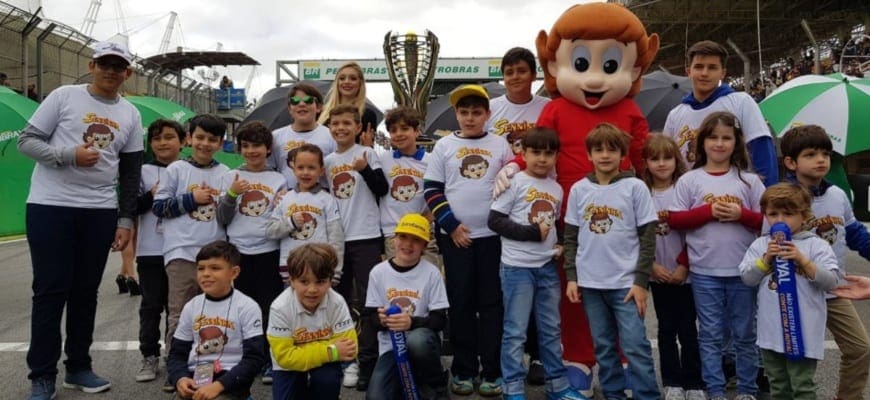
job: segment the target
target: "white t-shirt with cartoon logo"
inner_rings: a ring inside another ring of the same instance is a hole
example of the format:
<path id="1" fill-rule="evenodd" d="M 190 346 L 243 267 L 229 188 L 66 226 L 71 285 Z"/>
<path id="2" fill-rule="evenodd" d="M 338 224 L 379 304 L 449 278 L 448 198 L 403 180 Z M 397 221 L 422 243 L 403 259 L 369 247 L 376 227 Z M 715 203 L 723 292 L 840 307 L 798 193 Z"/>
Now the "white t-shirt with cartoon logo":
<path id="1" fill-rule="evenodd" d="M 365 307 L 387 308 L 394 304 L 399 306 L 413 317 L 425 317 L 433 310 L 446 310 L 449 306 L 446 291 L 440 271 L 432 264 L 422 258 L 415 267 L 405 272 L 398 272 L 387 260 L 376 265 L 371 271 L 367 291 Z M 378 331 L 379 355 L 393 350 L 391 340 L 388 331 Z"/>
<path id="2" fill-rule="evenodd" d="M 673 209 L 675 204 L 675 187 L 672 186 L 664 190 L 653 190 L 652 195 L 654 205 L 657 211 L 658 219 L 658 223 L 655 230 L 656 236 L 656 241 L 655 260 L 669 271 L 673 272 L 677 267 L 677 257 L 682 251 L 685 244 L 685 237 L 683 232 L 671 229 L 668 224 L 667 219 L 668 210 Z"/>
<path id="3" fill-rule="evenodd" d="M 298 132 L 292 129 L 292 124 L 273 131 L 273 144 L 272 153 L 270 159 L 270 165 L 276 168 L 287 179 L 287 187 L 295 187 L 297 180 L 292 170 L 287 163 L 287 156 L 290 150 L 297 148 L 304 144 L 309 143 L 315 145 L 321 149 L 324 157 L 334 152 L 337 146 L 328 129 L 324 126 L 318 124 L 316 128 L 307 132 Z"/>
<path id="4" fill-rule="evenodd" d="M 423 177 L 427 167 L 428 153 L 422 152 L 423 157 L 419 160 L 413 157 L 403 156 L 396 158 L 393 152 L 385 152 L 380 154 L 380 164 L 389 186 L 389 192 L 380 199 L 380 224 L 383 234 L 388 237 L 392 236 L 399 220 L 404 215 L 410 213 L 424 213 L 426 209 L 426 203 L 423 194 Z"/>
<path id="5" fill-rule="evenodd" d="M 164 243 L 163 250 L 164 260 L 167 264 L 174 259 L 182 259 L 193 262 L 200 248 L 213 241 L 226 239 L 226 233 L 224 227 L 217 222 L 216 213 L 219 196 L 224 188 L 221 187 L 223 175 L 230 170 L 225 165 L 221 164 L 208 168 L 198 168 L 186 160 L 179 160 L 170 164 L 166 169 L 166 176 L 160 182 L 155 197 L 155 201 L 163 199 L 175 198 L 204 185 L 210 189 L 213 200 L 211 204 L 199 205 L 195 211 L 178 217 L 163 219 Z"/>
<path id="6" fill-rule="evenodd" d="M 645 184 L 639 179 L 626 177 L 606 185 L 600 185 L 585 178 L 572 186 L 568 196 L 565 222 L 579 227 L 576 261 L 578 282 L 579 287 L 597 289 L 623 289 L 632 287 L 639 254 L 639 240 L 637 228 L 659 220 L 649 191 Z"/>
<path id="7" fill-rule="evenodd" d="M 273 302 L 270 309 L 269 322 L 267 333 L 269 337 L 278 338 L 292 338 L 295 346 L 317 341 L 328 341 L 336 335 L 354 329 L 354 323 L 350 315 L 349 310 L 342 296 L 330 288 L 314 313 L 308 312 L 299 302 L 296 294 L 292 286 L 284 290 Z M 272 367 L 275 370 L 283 370 L 276 361 L 271 351 Z"/>
<path id="8" fill-rule="evenodd" d="M 738 222 L 721 222 L 713 220 L 696 229 L 686 232 L 686 242 L 692 272 L 709 276 L 726 277 L 741 276 L 738 266 L 746 250 L 756 237 L 756 233 L 749 230 Z M 736 167 L 732 167 L 726 174 L 718 175 L 708 173 L 701 168 L 690 171 L 680 177 L 675 187 L 676 196 L 673 211 L 685 211 L 716 202 L 734 203 L 756 212 L 760 212 L 760 200 L 765 188 L 760 178 L 756 174 L 744 171 L 740 171 L 740 180 Z"/>
<path id="9" fill-rule="evenodd" d="M 163 232 L 162 219 L 158 217 L 150 210 L 138 216 L 138 224 L 136 234 L 137 241 L 136 248 L 136 256 L 163 256 Z M 153 164 L 144 164 L 141 169 L 141 178 L 138 196 L 147 192 L 165 176 L 166 168 Z"/>
<path id="10" fill-rule="evenodd" d="M 243 170 L 231 170 L 224 175 L 221 185 L 222 190 L 225 194 L 238 174 L 238 178 L 249 182 L 250 189 L 237 195 L 234 219 L 226 226 L 229 242 L 235 245 L 241 253 L 251 255 L 264 253 L 277 250 L 279 246 L 278 241 L 266 237 L 266 229 L 274 206 L 273 202 L 276 194 L 286 187 L 286 181 L 280 173 L 273 171 L 265 171 L 255 172 Z"/>
<path id="11" fill-rule="evenodd" d="M 541 96 L 533 95 L 529 102 L 522 104 L 516 104 L 511 102 L 506 95 L 502 95 L 491 100 L 490 105 L 491 114 L 485 125 L 485 130 L 490 133 L 507 138 L 512 132 L 524 132 L 529 129 L 534 127 L 541 112 L 550 99 Z"/>
<path id="12" fill-rule="evenodd" d="M 256 302 L 239 291 L 234 291 L 230 296 L 219 301 L 208 300 L 205 294 L 197 295 L 186 304 L 181 312 L 178 326 L 173 337 L 179 340 L 194 342 L 188 360 L 188 371 L 194 371 L 197 363 L 219 361 L 223 370 L 230 370 L 243 359 L 243 341 L 254 337 L 263 335 L 262 314 Z"/>
<path id="13" fill-rule="evenodd" d="M 856 221 L 851 205 L 845 192 L 837 186 L 831 185 L 822 196 L 813 196 L 812 210 L 814 217 L 809 223 L 812 232 L 830 244 L 837 258 L 839 267 L 838 276 L 841 284 L 845 283 L 847 246 L 845 227 Z"/>
<path id="14" fill-rule="evenodd" d="M 96 165 L 89 167 L 66 166 L 57 168 L 36 163 L 31 179 L 31 185 L 27 203 L 78 208 L 116 209 L 118 205 L 116 190 L 120 153 L 129 153 L 143 151 L 143 132 L 140 114 L 133 105 L 123 98 L 113 103 L 102 101 L 91 95 L 87 90 L 87 84 L 62 86 L 49 94 L 29 120 L 29 124 L 46 135 L 43 139 L 51 146 L 57 148 L 72 148 L 87 142 L 93 142 L 92 150 L 101 153 Z"/>
<path id="15" fill-rule="evenodd" d="M 374 170 L 381 168 L 379 160 L 373 149 L 356 144 L 342 153 L 335 152 L 326 157 L 325 162 L 326 172 L 331 193 L 337 199 L 346 241 L 369 239 L 380 237 L 380 213 L 376 199 L 359 172 L 353 169 L 352 164 L 355 159 L 360 158 L 365 154 L 366 160 L 370 168 Z"/>
<path id="16" fill-rule="evenodd" d="M 272 218 L 283 218 L 289 222 L 293 215 L 301 212 L 305 221 L 302 229 L 293 232 L 288 236 L 280 240 L 280 264 L 284 265 L 291 251 L 308 243 L 329 243 L 327 231 L 329 223 L 340 219 L 338 204 L 332 196 L 324 190 L 320 190 L 315 193 L 311 192 L 298 192 L 290 189 L 272 211 Z"/>
<path id="17" fill-rule="evenodd" d="M 546 240 L 538 242 L 528 241 L 519 241 L 501 237 L 502 249 L 501 262 L 510 266 L 536 268 L 541 267 L 555 256 L 554 246 L 557 242 L 556 223 L 559 219 L 559 215 L 563 194 L 562 188 L 555 180 L 547 178 L 535 178 L 522 171 L 514 176 L 508 189 L 492 202 L 492 210 L 508 215 L 513 222 L 525 225 L 531 225 L 535 223 L 551 227 Z"/>
<path id="18" fill-rule="evenodd" d="M 456 219 L 468 228 L 472 239 L 492 236 L 496 235 L 486 226 L 488 217 L 495 177 L 503 166 L 514 159 L 514 155 L 508 143 L 504 138 L 488 133 L 476 138 L 463 138 L 454 133 L 438 140 L 429 158 L 424 180 L 441 182 L 445 185 L 444 194 Z"/>

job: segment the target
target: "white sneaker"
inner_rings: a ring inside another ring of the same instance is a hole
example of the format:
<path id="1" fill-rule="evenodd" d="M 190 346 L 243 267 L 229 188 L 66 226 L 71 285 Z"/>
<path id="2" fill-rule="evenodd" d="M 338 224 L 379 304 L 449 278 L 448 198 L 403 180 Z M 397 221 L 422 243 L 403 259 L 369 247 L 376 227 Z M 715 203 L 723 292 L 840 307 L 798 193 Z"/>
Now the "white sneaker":
<path id="1" fill-rule="evenodd" d="M 159 367 L 159 358 L 156 356 L 148 356 L 143 359 L 141 367 L 136 376 L 135 379 L 138 382 L 145 382 L 154 380 L 157 376 Z"/>
<path id="2" fill-rule="evenodd" d="M 686 394 L 684 390 L 680 387 L 665 387 L 663 393 L 664 391 L 664 400 L 686 400 Z"/>
<path id="3" fill-rule="evenodd" d="M 357 363 L 353 362 L 345 368 L 343 377 L 342 386 L 350 388 L 355 388 L 358 382 L 359 378 L 359 367 Z"/>
<path id="4" fill-rule="evenodd" d="M 686 400 L 707 400 L 706 393 L 702 390 L 690 390 L 686 391 Z"/>

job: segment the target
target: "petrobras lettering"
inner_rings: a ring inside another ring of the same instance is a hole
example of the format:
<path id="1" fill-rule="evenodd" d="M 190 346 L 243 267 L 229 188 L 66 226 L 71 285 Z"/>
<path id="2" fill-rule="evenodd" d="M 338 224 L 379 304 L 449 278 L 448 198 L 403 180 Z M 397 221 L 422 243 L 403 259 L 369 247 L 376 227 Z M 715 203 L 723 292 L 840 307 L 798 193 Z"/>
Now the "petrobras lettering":
<path id="1" fill-rule="evenodd" d="M 0 132 L 0 142 L 4 142 L 5 141 L 15 139 L 17 142 L 17 139 L 21 131 L 19 130 L 14 130 L 12 131 L 8 131 Z"/>
<path id="2" fill-rule="evenodd" d="M 348 62 L 356 62 L 363 71 L 365 80 L 369 82 L 386 82 L 390 81 L 389 68 L 403 69 L 401 65 L 388 66 L 385 59 L 365 59 L 359 60 L 343 59 L 341 60 L 303 60 L 298 62 L 301 78 L 307 80 L 318 80 L 329 81 L 334 80 L 340 68 Z M 440 58 L 436 60 L 435 79 L 440 80 L 485 80 L 502 79 L 501 66 L 501 58 L 490 57 L 482 58 Z M 543 72 L 539 65 L 537 77 L 542 78 Z"/>

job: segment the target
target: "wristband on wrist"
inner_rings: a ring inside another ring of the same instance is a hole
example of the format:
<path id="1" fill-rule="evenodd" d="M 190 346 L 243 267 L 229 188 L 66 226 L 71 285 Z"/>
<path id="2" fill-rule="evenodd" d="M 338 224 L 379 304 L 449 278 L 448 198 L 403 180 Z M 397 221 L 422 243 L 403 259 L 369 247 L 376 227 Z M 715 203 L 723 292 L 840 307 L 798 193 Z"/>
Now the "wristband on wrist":
<path id="1" fill-rule="evenodd" d="M 329 354 L 330 361 L 338 361 L 339 357 L 337 346 L 334 344 L 330 344 L 327 349 Z"/>
<path id="2" fill-rule="evenodd" d="M 239 195 L 232 190 L 233 189 L 228 189 L 227 192 L 228 196 L 230 196 L 232 198 L 237 198 L 238 196 Z"/>
<path id="3" fill-rule="evenodd" d="M 770 272 L 771 271 L 771 267 L 766 264 L 762 258 L 758 258 L 756 261 L 756 267 L 762 272 L 766 274 Z"/>

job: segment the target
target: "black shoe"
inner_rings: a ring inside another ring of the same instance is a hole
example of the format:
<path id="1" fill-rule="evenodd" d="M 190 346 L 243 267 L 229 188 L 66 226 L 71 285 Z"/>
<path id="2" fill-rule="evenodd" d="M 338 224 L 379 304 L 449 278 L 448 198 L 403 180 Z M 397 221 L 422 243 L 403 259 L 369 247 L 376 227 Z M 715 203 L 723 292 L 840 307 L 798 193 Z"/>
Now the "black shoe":
<path id="1" fill-rule="evenodd" d="M 540 386 L 545 384 L 545 371 L 542 364 L 540 360 L 534 359 L 530 359 L 528 372 L 526 380 L 529 385 Z"/>
<path id="2" fill-rule="evenodd" d="M 118 286 L 119 292 L 119 294 L 123 294 L 128 293 L 129 289 L 128 290 L 127 282 L 126 278 L 122 275 L 118 274 L 115 280 L 115 281 Z"/>
<path id="3" fill-rule="evenodd" d="M 126 286 L 128 287 L 129 291 L 131 297 L 141 295 L 141 290 L 140 286 L 134 277 L 127 277 L 126 280 Z"/>
<path id="4" fill-rule="evenodd" d="M 176 390 L 176 386 L 172 385 L 168 378 L 167 378 L 162 387 L 162 391 L 169 393 L 174 393 Z"/>
<path id="5" fill-rule="evenodd" d="M 355 387 L 356 391 L 362 392 L 366 392 L 369 385 L 369 383 L 367 379 L 359 378 L 359 379 Z"/>

